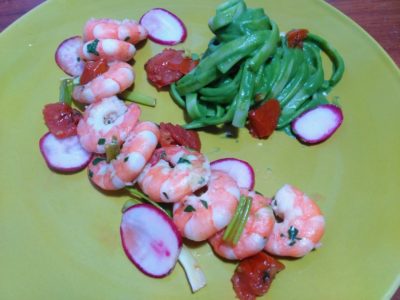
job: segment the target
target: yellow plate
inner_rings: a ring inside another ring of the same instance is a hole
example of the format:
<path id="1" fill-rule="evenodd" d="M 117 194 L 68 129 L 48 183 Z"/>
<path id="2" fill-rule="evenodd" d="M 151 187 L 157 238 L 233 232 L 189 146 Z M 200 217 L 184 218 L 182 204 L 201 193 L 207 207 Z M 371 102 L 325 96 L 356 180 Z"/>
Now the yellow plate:
<path id="1" fill-rule="evenodd" d="M 211 35 L 206 22 L 214 13 L 217 1 L 114 0 L 108 1 L 49 0 L 14 24 L 0 35 L 0 111 L 1 153 L 0 184 L 0 299 L 230 299 L 234 297 L 230 281 L 234 265 L 222 262 L 213 255 L 207 244 L 193 250 L 208 277 L 208 286 L 192 296 L 182 270 L 178 265 L 172 275 L 162 280 L 151 279 L 141 274 L 126 258 L 120 245 L 119 231 L 120 209 L 127 197 L 106 195 L 93 188 L 84 172 L 73 175 L 62 175 L 50 172 L 39 153 L 38 140 L 45 131 L 41 110 L 46 103 L 57 101 L 59 80 L 63 75 L 54 62 L 54 52 L 58 44 L 67 37 L 80 34 L 86 20 L 91 17 L 130 18 L 139 19 L 144 12 L 153 7 L 165 7 L 180 16 L 188 27 L 188 38 L 183 46 L 199 53 L 204 50 Z M 229 139 L 221 135 L 201 134 L 205 152 L 211 160 L 226 156 L 235 156 L 249 161 L 255 168 L 257 176 L 257 189 L 269 196 L 285 183 L 292 183 L 314 197 L 326 215 L 327 229 L 322 248 L 299 260 L 284 260 L 287 269 L 277 276 L 268 295 L 269 299 L 374 299 L 390 297 L 399 282 L 400 258 L 399 176 L 400 166 L 399 112 L 400 78 L 399 70 L 379 46 L 353 22 L 323 2 L 315 0 L 249 1 L 251 7 L 264 6 L 268 15 L 275 20 L 283 32 L 293 28 L 307 28 L 329 40 L 342 54 L 346 63 L 346 71 L 343 79 L 331 95 L 339 96 L 345 115 L 344 125 L 330 140 L 318 146 L 306 147 L 282 133 L 276 133 L 265 142 L 251 138 L 246 130 L 241 130 L 238 139 Z M 143 65 L 146 60 L 164 48 L 149 41 L 136 55 L 137 89 L 158 98 L 157 109 L 143 108 L 143 120 L 182 122 L 182 113 L 164 92 L 159 93 L 146 82 Z"/>

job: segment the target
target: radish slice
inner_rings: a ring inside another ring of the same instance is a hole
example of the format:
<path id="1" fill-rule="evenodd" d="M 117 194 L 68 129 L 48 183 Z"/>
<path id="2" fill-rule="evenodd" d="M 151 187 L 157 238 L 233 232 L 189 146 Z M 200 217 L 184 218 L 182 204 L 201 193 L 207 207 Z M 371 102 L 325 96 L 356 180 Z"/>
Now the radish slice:
<path id="1" fill-rule="evenodd" d="M 145 274 L 151 277 L 160 278 L 167 276 L 175 266 L 182 247 L 182 239 L 175 225 L 169 217 L 161 210 L 149 204 L 138 204 L 129 208 L 123 213 L 120 228 L 121 239 L 124 251 L 128 257 L 137 268 Z"/>
<path id="2" fill-rule="evenodd" d="M 176 15 L 169 11 L 165 9 L 161 8 L 155 8 L 150 10 L 143 15 L 140 20 L 140 24 L 147 30 L 149 39 L 156 43 L 163 45 L 174 45 L 182 42 L 186 39 L 187 33 L 186 28 L 184 24 Z"/>
<path id="3" fill-rule="evenodd" d="M 74 36 L 63 41 L 58 47 L 55 54 L 55 60 L 57 64 L 67 75 L 74 76 L 79 76 L 82 74 L 84 67 L 84 63 L 80 56 L 80 51 L 83 45 L 83 39 L 79 36 Z"/>
<path id="4" fill-rule="evenodd" d="M 303 113 L 292 122 L 291 127 L 293 132 L 298 139 L 303 142 L 311 145 L 320 143 L 326 140 L 333 135 L 335 131 L 339 128 L 343 121 L 343 114 L 341 109 L 337 106 L 330 104 L 325 104 L 316 107 Z"/>
<path id="5" fill-rule="evenodd" d="M 61 139 L 55 137 L 52 133 L 48 132 L 40 139 L 39 144 L 40 150 L 49 168 L 55 171 L 63 173 L 71 173 L 79 171 L 85 168 L 89 163 L 92 157 L 92 154 L 83 149 L 80 143 L 77 135 Z"/>
<path id="6" fill-rule="evenodd" d="M 253 169 L 251 165 L 245 161 L 239 159 L 233 158 L 224 158 L 211 162 L 211 170 L 217 170 L 222 171 L 230 175 L 237 183 L 240 188 L 244 188 L 250 190 L 254 190 L 255 180 L 255 174 Z"/>

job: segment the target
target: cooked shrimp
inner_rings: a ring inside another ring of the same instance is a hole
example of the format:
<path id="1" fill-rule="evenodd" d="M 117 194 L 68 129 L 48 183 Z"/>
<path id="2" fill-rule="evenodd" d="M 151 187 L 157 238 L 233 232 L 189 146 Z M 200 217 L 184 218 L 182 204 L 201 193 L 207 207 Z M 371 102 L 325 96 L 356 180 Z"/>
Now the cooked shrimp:
<path id="1" fill-rule="evenodd" d="M 320 247 L 320 241 L 324 233 L 325 221 L 320 209 L 314 201 L 313 201 L 302 192 L 290 185 L 286 185 L 278 191 L 273 200 L 271 205 L 274 213 L 284 221 L 276 223 L 264 249 L 268 252 L 274 255 L 282 256 L 301 257 L 305 255 L 315 248 Z"/>
<path id="2" fill-rule="evenodd" d="M 271 200 L 266 198 L 259 194 L 257 194 L 253 191 L 248 191 L 244 189 L 241 189 L 241 195 L 252 197 L 252 203 L 248 219 L 238 243 L 234 246 L 226 242 L 224 242 L 222 238 L 225 232 L 225 230 L 220 231 L 209 239 L 211 246 L 218 255 L 224 258 L 232 260 L 240 260 L 254 255 L 263 250 L 267 242 L 267 238 L 271 233 L 275 223 L 275 219 L 272 210 L 269 206 Z"/>
<path id="3" fill-rule="evenodd" d="M 105 98 L 88 106 L 85 110 L 82 117 L 79 122 L 77 128 L 77 132 L 82 146 L 87 152 L 101 153 L 105 153 L 105 146 L 114 140 L 120 145 L 127 139 L 128 135 L 137 124 L 141 111 L 138 105 L 134 104 L 127 105 L 115 96 L 111 97 Z"/>
<path id="4" fill-rule="evenodd" d="M 105 58 L 108 62 L 115 61 L 128 61 L 132 59 L 136 51 L 136 47 L 127 42 L 114 39 L 97 39 L 86 42 L 82 47 L 80 54 L 81 58 L 88 60 L 98 60 L 101 58 Z"/>
<path id="5" fill-rule="evenodd" d="M 159 129 L 153 122 L 142 122 L 137 125 L 129 135 L 126 140 L 121 149 L 121 151 L 116 158 L 109 163 L 102 157 L 95 157 L 89 165 L 89 176 L 92 182 L 103 190 L 116 190 L 121 189 L 128 185 L 132 185 L 153 153 L 158 143 L 159 135 Z"/>
<path id="6" fill-rule="evenodd" d="M 143 192 L 147 194 L 152 200 L 159 202 L 176 202 L 181 200 L 186 196 L 206 185 L 210 176 L 210 164 L 205 156 L 198 152 L 181 146 L 174 145 L 158 149 L 156 154 L 160 159 L 154 164 L 148 164 L 138 179 L 138 183 Z"/>
<path id="7" fill-rule="evenodd" d="M 238 204 L 240 195 L 240 190 L 234 179 L 224 172 L 218 171 L 211 171 L 211 176 L 207 186 L 207 190 L 201 195 L 192 194 L 188 196 L 181 202 L 175 203 L 173 209 L 173 220 L 181 234 L 188 239 L 196 241 L 203 241 L 209 238 L 222 229 L 230 222 L 234 214 Z"/>
<path id="8" fill-rule="evenodd" d="M 73 91 L 73 97 L 75 100 L 84 104 L 90 104 L 92 103 L 108 97 L 114 96 L 119 93 L 120 93 L 128 88 L 133 84 L 135 76 L 134 72 L 131 66 L 124 62 L 115 62 L 109 64 L 109 70 L 95 78 L 87 84 L 83 85 L 76 86 Z"/>
<path id="9" fill-rule="evenodd" d="M 158 143 L 160 135 L 159 127 L 155 124 L 151 122 L 141 122 L 135 127 L 133 131 L 126 140 L 114 164 L 116 175 L 128 185 L 134 181 L 142 170 L 151 157 Z"/>
<path id="10" fill-rule="evenodd" d="M 128 42 L 134 44 L 138 43 L 138 42 L 147 38 L 147 33 L 146 29 L 135 21 L 126 19 L 121 21 L 117 20 L 109 19 L 89 19 L 84 28 L 84 39 L 85 41 L 97 39 L 116 39 Z"/>

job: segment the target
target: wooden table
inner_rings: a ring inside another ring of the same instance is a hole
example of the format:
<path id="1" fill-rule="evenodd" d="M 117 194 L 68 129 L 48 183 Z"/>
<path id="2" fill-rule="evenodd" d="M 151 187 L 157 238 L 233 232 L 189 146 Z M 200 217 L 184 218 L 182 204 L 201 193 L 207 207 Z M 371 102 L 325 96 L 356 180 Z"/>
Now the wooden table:
<path id="1" fill-rule="evenodd" d="M 400 0 L 327 0 L 327 2 L 336 7 L 363 27 L 370 35 L 374 37 L 389 54 L 398 66 L 400 66 Z M 45 0 L 0 0 L 0 32 L 4 30 L 7 26 L 27 12 Z M 400 287 L 392 299 L 393 300 L 400 300 Z"/>

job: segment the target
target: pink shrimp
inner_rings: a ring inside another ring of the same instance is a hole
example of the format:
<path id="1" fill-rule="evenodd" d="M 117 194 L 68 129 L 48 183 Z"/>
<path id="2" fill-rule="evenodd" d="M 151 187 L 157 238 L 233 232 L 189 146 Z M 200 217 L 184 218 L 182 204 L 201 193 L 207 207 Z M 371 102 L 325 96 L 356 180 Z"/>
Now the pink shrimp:
<path id="1" fill-rule="evenodd" d="M 238 204 L 240 195 L 240 190 L 234 179 L 224 172 L 218 171 L 211 171 L 211 177 L 207 186 L 207 190 L 201 195 L 192 194 L 184 198 L 182 202 L 175 203 L 173 209 L 173 220 L 181 234 L 188 239 L 196 241 L 202 241 L 206 240 L 225 227 L 231 220 L 234 214 Z"/>
<path id="2" fill-rule="evenodd" d="M 115 140 L 120 146 L 126 139 L 130 131 L 134 128 L 138 121 L 141 111 L 139 106 L 135 104 L 127 105 L 115 96 L 111 97 L 105 98 L 88 106 L 85 110 L 82 117 L 79 122 L 77 127 L 77 131 L 82 147 L 89 152 L 100 153 L 105 153 L 105 146 Z"/>
<path id="3" fill-rule="evenodd" d="M 90 104 L 94 102 L 98 101 L 104 98 L 110 97 L 122 92 L 128 88 L 133 84 L 135 77 L 134 71 L 130 65 L 124 62 L 115 62 L 109 64 L 109 70 L 95 78 L 87 84 L 83 85 L 76 86 L 73 91 L 73 98 L 77 101 L 84 104 Z"/>
<path id="4" fill-rule="evenodd" d="M 325 221 L 320 209 L 315 202 L 310 199 L 302 192 L 290 185 L 285 185 L 278 191 L 273 200 L 271 205 L 274 213 L 284 221 L 276 223 L 264 249 L 271 254 L 280 256 L 301 257 L 305 255 L 315 248 L 320 247 L 320 241 L 324 233 Z"/>
<path id="5" fill-rule="evenodd" d="M 97 186 L 104 190 L 117 190 L 133 184 L 149 159 L 150 159 L 158 143 L 159 135 L 159 131 L 158 126 L 151 122 L 142 122 L 137 125 L 129 135 L 122 147 L 120 152 L 116 158 L 109 163 L 102 157 L 96 156 L 91 162 L 88 169 L 90 179 Z"/>
<path id="6" fill-rule="evenodd" d="M 206 185 L 210 176 L 210 164 L 205 156 L 198 152 L 181 146 L 174 145 L 158 149 L 156 154 L 160 159 L 154 164 L 148 164 L 138 179 L 138 183 L 143 192 L 147 194 L 152 200 L 159 202 L 176 202 L 181 200 L 186 196 Z"/>
<path id="7" fill-rule="evenodd" d="M 136 51 L 136 47 L 127 42 L 114 39 L 102 39 L 100 40 L 97 39 L 86 42 L 82 47 L 80 53 L 81 58 L 85 60 L 98 60 L 101 58 L 105 58 L 108 62 L 115 61 L 128 61 L 132 59 Z"/>
<path id="8" fill-rule="evenodd" d="M 226 242 L 224 242 L 222 238 L 225 232 L 225 230 L 220 231 L 208 240 L 209 242 L 216 253 L 221 257 L 232 260 L 240 260 L 254 255 L 263 250 L 267 242 L 267 238 L 271 233 L 275 223 L 275 219 L 272 210 L 269 206 L 271 200 L 266 198 L 259 194 L 257 194 L 253 191 L 248 191 L 244 189 L 241 189 L 241 195 L 252 197 L 252 203 L 248 219 L 238 243 L 234 246 Z"/>
<path id="9" fill-rule="evenodd" d="M 121 21 L 117 20 L 109 19 L 89 19 L 84 28 L 84 39 L 85 41 L 97 39 L 116 39 L 128 42 L 134 44 L 138 43 L 138 42 L 147 38 L 147 33 L 146 29 L 135 21 L 126 19 Z"/>

